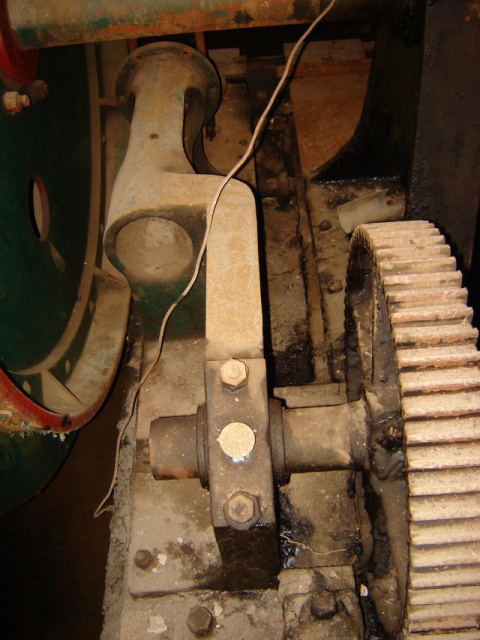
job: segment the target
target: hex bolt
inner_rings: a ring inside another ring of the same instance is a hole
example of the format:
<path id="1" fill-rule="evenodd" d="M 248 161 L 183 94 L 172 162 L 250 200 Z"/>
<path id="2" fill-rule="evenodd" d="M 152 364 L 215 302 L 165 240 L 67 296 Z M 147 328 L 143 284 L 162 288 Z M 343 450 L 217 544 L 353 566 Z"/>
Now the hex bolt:
<path id="1" fill-rule="evenodd" d="M 318 619 L 325 619 L 332 618 L 336 613 L 338 609 L 338 605 L 334 595 L 331 591 L 323 590 L 322 591 L 315 593 L 310 600 L 310 611 L 313 618 Z"/>
<path id="2" fill-rule="evenodd" d="M 246 386 L 248 378 L 248 368 L 246 364 L 239 360 L 232 359 L 223 363 L 220 368 L 220 374 L 222 385 L 230 390 L 235 391 Z"/>
<path id="3" fill-rule="evenodd" d="M 206 607 L 200 606 L 196 606 L 191 608 L 188 615 L 186 623 L 192 634 L 197 637 L 202 637 L 208 635 L 213 625 L 214 617 L 210 611 Z"/>
<path id="4" fill-rule="evenodd" d="M 8 91 L 3 94 L 2 101 L 3 105 L 7 113 L 14 115 L 21 112 L 24 107 L 28 107 L 30 104 L 30 99 L 27 95 L 21 94 L 17 91 Z"/>
<path id="5" fill-rule="evenodd" d="M 147 570 L 151 565 L 153 561 L 152 555 L 149 550 L 142 549 L 137 551 L 134 558 L 134 562 L 137 567 L 143 570 Z"/>
<path id="6" fill-rule="evenodd" d="M 258 500 L 256 496 L 240 491 L 232 495 L 225 504 L 225 516 L 229 524 L 238 529 L 247 529 L 261 518 L 261 512 Z"/>

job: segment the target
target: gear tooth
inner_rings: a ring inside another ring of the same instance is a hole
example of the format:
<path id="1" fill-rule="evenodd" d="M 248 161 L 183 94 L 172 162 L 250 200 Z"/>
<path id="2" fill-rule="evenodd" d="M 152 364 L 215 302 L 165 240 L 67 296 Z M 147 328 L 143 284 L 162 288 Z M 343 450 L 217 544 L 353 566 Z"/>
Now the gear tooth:
<path id="1" fill-rule="evenodd" d="M 456 270 L 456 261 L 454 257 L 442 257 L 427 260 L 417 259 L 401 260 L 403 259 L 394 259 L 379 261 L 378 264 L 380 270 L 384 276 L 390 276 L 394 274 L 420 274 L 424 273 L 428 274 L 433 273 L 437 274 Z"/>
<path id="2" fill-rule="evenodd" d="M 435 544 L 446 544 L 470 542 L 474 542 L 480 538 L 480 518 L 461 519 L 456 519 L 436 522 L 416 523 L 412 523 L 410 528 L 411 540 L 412 544 L 419 546 L 425 546 Z M 480 585 L 480 571 L 477 578 Z M 457 584 L 464 584 L 461 581 Z"/>
<path id="3" fill-rule="evenodd" d="M 432 288 L 419 290 L 415 289 L 407 289 L 387 292 L 386 296 L 388 307 L 390 312 L 394 312 L 401 309 L 408 309 L 421 308 L 427 305 L 437 305 L 466 304 L 468 292 L 465 288 Z"/>
<path id="4" fill-rule="evenodd" d="M 446 369 L 461 366 L 474 365 L 480 363 L 480 354 L 473 344 L 461 345 L 430 347 L 403 349 L 397 349 L 396 353 L 397 365 L 400 372 L 405 371 L 424 371 L 430 369 Z"/>
<path id="5" fill-rule="evenodd" d="M 480 441 L 480 418 L 476 416 L 461 418 L 455 416 L 450 419 L 442 420 L 423 420 L 419 421 L 411 420 L 406 421 L 404 425 L 404 438 L 407 445 L 417 444 L 449 442 L 460 442 L 465 441 L 472 442 L 476 442 Z"/>
<path id="6" fill-rule="evenodd" d="M 473 310 L 464 304 L 454 304 L 450 303 L 439 306 L 409 307 L 405 307 L 399 310 L 391 310 L 390 315 L 390 321 L 392 325 L 408 324 L 409 325 L 416 323 L 420 326 L 438 323 L 460 323 L 471 322 L 473 315 Z"/>
<path id="7" fill-rule="evenodd" d="M 480 466 L 480 442 L 464 442 L 462 443 L 453 443 L 433 445 L 421 445 L 408 448 L 406 457 L 407 469 L 414 471 L 440 469 L 453 469 Z M 464 492 L 470 487 L 466 484 L 464 488 Z M 469 491 L 473 491 L 473 484 Z"/>
<path id="8" fill-rule="evenodd" d="M 411 565 L 416 568 L 428 568 L 449 566 L 478 564 L 480 557 L 480 541 L 476 541 L 468 543 L 424 546 L 418 547 L 412 544 L 410 549 Z M 476 497 L 478 500 L 478 493 Z"/>
<path id="9" fill-rule="evenodd" d="M 462 280 L 461 272 L 457 271 L 446 271 L 437 273 L 403 274 L 385 275 L 383 279 L 384 289 L 388 295 L 390 291 L 411 289 L 413 288 L 420 289 L 442 288 L 447 287 L 460 288 Z"/>
<path id="10" fill-rule="evenodd" d="M 399 377 L 400 386 L 403 394 L 408 395 L 434 393 L 450 391 L 458 391 L 476 389 L 480 389 L 480 370 L 475 367 L 457 367 L 455 368 L 437 369 L 420 371 L 400 372 Z"/>
<path id="11" fill-rule="evenodd" d="M 461 458 L 464 452 L 461 448 L 457 446 L 457 468 L 450 462 L 449 468 L 439 468 L 432 463 L 425 468 L 421 467 L 417 470 L 414 463 L 411 460 L 411 450 L 409 453 L 409 468 L 411 471 L 408 475 L 409 496 L 425 496 L 469 493 L 474 492 L 480 493 L 480 467 L 472 465 L 470 468 L 465 468 L 466 464 Z M 480 457 L 480 452 L 477 447 L 476 457 Z M 470 447 L 469 442 L 463 446 Z M 423 454 L 423 447 L 419 454 Z M 480 535 L 480 527 L 478 532 Z"/>
<path id="12" fill-rule="evenodd" d="M 417 589 L 443 586 L 472 585 L 476 585 L 480 583 L 480 563 L 476 564 L 450 567 L 434 567 L 434 568 L 418 570 L 412 567 L 410 571 L 409 580 L 411 589 Z"/>
<path id="13" fill-rule="evenodd" d="M 446 344 L 458 344 L 465 343 L 476 344 L 479 332 L 468 323 L 462 323 L 451 325 L 447 324 L 439 325 L 435 328 L 429 325 L 425 326 L 393 326 L 392 333 L 395 345 L 401 347 L 407 347 L 432 346 Z"/>
<path id="14" fill-rule="evenodd" d="M 457 417 L 471 415 L 478 415 L 480 412 L 480 392 L 475 391 L 471 392 L 459 392 L 444 394 L 437 394 L 434 396 L 424 396 L 420 395 L 410 396 L 403 396 L 402 403 L 403 414 L 405 419 L 427 419 L 436 418 Z"/>

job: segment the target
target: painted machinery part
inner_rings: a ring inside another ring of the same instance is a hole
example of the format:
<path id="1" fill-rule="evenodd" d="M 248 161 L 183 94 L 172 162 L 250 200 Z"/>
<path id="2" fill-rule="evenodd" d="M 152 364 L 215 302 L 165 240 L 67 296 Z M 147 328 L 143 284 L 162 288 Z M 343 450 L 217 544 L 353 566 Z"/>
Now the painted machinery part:
<path id="1" fill-rule="evenodd" d="M 125 275 L 137 302 L 137 309 L 142 321 L 146 341 L 156 339 L 160 320 L 174 300 L 178 298 L 189 281 L 204 234 L 206 209 L 214 194 L 209 191 L 221 179 L 217 176 L 198 175 L 192 163 L 200 157 L 198 142 L 203 127 L 214 115 L 220 101 L 220 79 L 213 65 L 203 54 L 192 48 L 178 43 L 160 42 L 137 48 L 124 62 L 117 77 L 116 94 L 124 114 L 131 122 L 128 149 L 115 180 L 104 238 L 105 253 L 116 269 Z M 205 329 L 205 271 L 203 267 L 192 292 L 176 311 L 174 320 L 169 327 L 169 336 L 202 335 Z"/>
<path id="2" fill-rule="evenodd" d="M 129 304 L 129 292 L 127 287 L 96 267 L 100 238 L 100 125 L 94 48 L 81 46 L 41 52 L 38 75 L 51 87 L 48 99 L 37 102 L 15 116 L 0 115 L 2 150 L 0 182 L 3 196 L 0 214 L 0 312 L 2 320 L 0 340 L 0 441 L 2 480 L 0 511 L 5 511 L 35 495 L 55 473 L 73 444 L 73 436 L 51 437 L 47 432 L 71 432 L 89 421 L 105 399 L 117 368 L 124 340 Z M 107 342 L 101 340 L 107 307 L 114 297 L 117 301 L 118 322 Z M 90 389 L 75 389 L 72 381 L 82 378 L 90 380 Z"/>
<path id="3" fill-rule="evenodd" d="M 0 68 L 3 81 L 13 88 L 19 85 L 28 85 L 34 81 L 37 73 L 39 61 L 39 53 L 37 49 L 25 50 L 20 47 L 11 29 L 8 17 L 6 2 L 2 0 L 0 3 Z"/>
<path id="4" fill-rule="evenodd" d="M 347 306 L 347 370 L 349 400 L 365 394 L 371 418 L 370 448 L 374 465 L 369 480 L 383 507 L 402 611 L 397 613 L 397 629 L 388 629 L 395 637 L 410 638 L 437 637 L 442 632 L 457 637 L 475 637 L 480 609 L 480 572 L 478 551 L 480 543 L 480 372 L 478 366 L 480 355 L 476 347 L 478 332 L 471 326 L 472 310 L 466 305 L 467 291 L 462 286 L 462 277 L 443 237 L 434 225 L 425 221 L 361 225 L 352 238 L 348 277 Z M 400 457 L 405 473 L 394 461 Z"/>
<path id="5" fill-rule="evenodd" d="M 99 41 L 103 41 L 247 27 L 259 27 L 310 22 L 318 15 L 320 2 L 316 0 L 210 0 L 207 4 L 201 0 L 151 0 L 135 3 L 124 0 L 109 0 L 102 2 L 76 2 L 66 3 L 61 0 L 7 0 L 8 14 L 13 31 L 20 45 L 26 49 Z M 359 20 L 377 16 L 385 6 L 384 0 L 337 0 L 336 5 L 328 16 L 329 20 Z"/>

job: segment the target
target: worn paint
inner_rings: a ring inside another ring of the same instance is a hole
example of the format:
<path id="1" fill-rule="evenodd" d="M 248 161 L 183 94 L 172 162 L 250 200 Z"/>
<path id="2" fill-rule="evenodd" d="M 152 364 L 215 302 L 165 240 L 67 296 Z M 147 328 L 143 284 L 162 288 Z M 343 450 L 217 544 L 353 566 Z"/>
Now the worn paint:
<path id="1" fill-rule="evenodd" d="M 308 22 L 315 18 L 325 4 L 316 0 L 224 0 L 162 0 L 145 0 L 139 4 L 125 0 L 106 0 L 102 2 L 76 3 L 66 3 L 62 0 L 7 0 L 8 12 L 13 31 L 24 48 L 35 48 L 87 42 L 133 38 L 244 27 L 255 27 Z M 381 0 L 338 0 L 326 19 L 333 20 L 363 19 L 369 16 L 378 15 L 385 3 Z"/>

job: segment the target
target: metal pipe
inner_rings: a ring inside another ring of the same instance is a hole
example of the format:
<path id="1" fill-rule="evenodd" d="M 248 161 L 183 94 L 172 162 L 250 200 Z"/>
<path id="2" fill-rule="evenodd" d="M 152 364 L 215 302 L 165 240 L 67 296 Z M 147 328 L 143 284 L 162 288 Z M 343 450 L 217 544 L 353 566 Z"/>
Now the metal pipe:
<path id="1" fill-rule="evenodd" d="M 326 3 L 318 0 L 207 0 L 143 0 L 139 3 L 128 0 L 91 0 L 87 2 L 66 2 L 62 0 L 7 0 L 8 15 L 14 34 L 22 48 L 39 48 L 91 42 L 238 28 L 271 26 L 281 24 L 292 24 L 312 21 Z M 383 7 L 389 5 L 383 0 L 337 0 L 336 5 L 328 15 L 327 20 L 361 20 L 378 15 Z"/>

